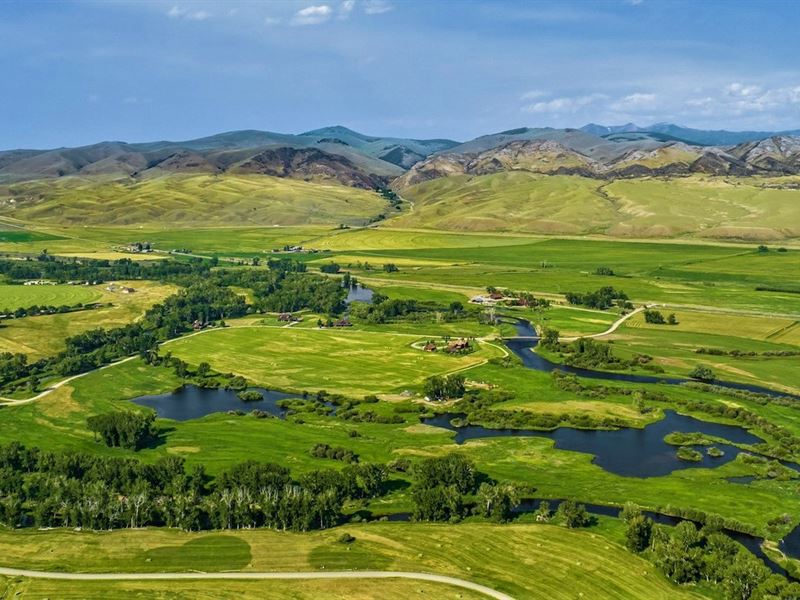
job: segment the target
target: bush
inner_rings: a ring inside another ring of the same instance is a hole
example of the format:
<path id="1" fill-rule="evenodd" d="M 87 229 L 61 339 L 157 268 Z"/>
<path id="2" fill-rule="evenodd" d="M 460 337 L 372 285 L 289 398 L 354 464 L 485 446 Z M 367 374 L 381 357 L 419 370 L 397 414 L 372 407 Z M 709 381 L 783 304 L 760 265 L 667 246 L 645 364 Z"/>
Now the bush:
<path id="1" fill-rule="evenodd" d="M 264 399 L 262 394 L 260 392 L 253 390 L 245 390 L 237 393 L 237 397 L 244 402 L 251 402 L 260 401 Z"/>
<path id="2" fill-rule="evenodd" d="M 154 425 L 155 413 L 148 413 L 144 415 L 132 412 L 125 411 L 123 412 L 114 412 L 92 416 L 87 419 L 87 425 L 90 431 L 100 435 L 105 444 L 110 447 L 118 447 L 135 450 L 140 448 L 157 432 Z"/>
<path id="3" fill-rule="evenodd" d="M 646 323 L 653 324 L 665 324 L 666 320 L 661 312 L 656 310 L 648 310 L 650 309 L 644 311 L 644 318 Z"/>
<path id="4" fill-rule="evenodd" d="M 689 373 L 689 377 L 700 381 L 709 382 L 714 381 L 715 375 L 713 371 L 708 367 L 704 365 L 698 365 Z"/>

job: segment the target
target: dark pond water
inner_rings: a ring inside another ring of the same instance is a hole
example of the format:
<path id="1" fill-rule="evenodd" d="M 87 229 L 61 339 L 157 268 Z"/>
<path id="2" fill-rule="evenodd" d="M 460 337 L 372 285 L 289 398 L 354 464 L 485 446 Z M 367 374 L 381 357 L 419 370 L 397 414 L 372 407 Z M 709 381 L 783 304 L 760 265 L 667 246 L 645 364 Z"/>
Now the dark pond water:
<path id="1" fill-rule="evenodd" d="M 509 350 L 519 357 L 525 367 L 544 372 L 550 372 L 558 370 L 587 378 L 616 381 L 651 384 L 665 384 L 678 385 L 693 381 L 692 379 L 660 376 L 642 375 L 585 369 L 554 363 L 534 352 L 539 340 L 536 331 L 528 321 L 520 319 L 514 323 L 519 337 L 507 339 L 505 343 Z M 776 397 L 786 396 L 800 399 L 800 397 L 760 386 L 742 383 L 719 380 L 714 380 L 712 384 L 722 387 L 744 391 L 748 391 Z"/>
<path id="2" fill-rule="evenodd" d="M 735 476 L 726 478 L 726 482 L 727 481 L 731 483 L 742 484 L 748 484 L 754 482 L 757 478 L 751 475 L 745 476 Z"/>
<path id="3" fill-rule="evenodd" d="M 788 556 L 795 558 L 800 558 L 800 526 L 798 526 L 779 542 L 779 547 L 781 551 Z"/>
<path id="4" fill-rule="evenodd" d="M 245 402 L 239 398 L 235 390 L 201 388 L 194 385 L 186 385 L 174 392 L 163 394 L 141 396 L 130 400 L 136 404 L 154 409 L 159 417 L 181 421 L 185 421 L 203 417 L 209 414 L 237 410 L 248 412 L 257 409 L 268 413 L 279 418 L 285 418 L 286 410 L 279 407 L 277 403 L 281 400 L 298 397 L 298 394 L 290 394 L 268 390 L 261 388 L 250 388 L 250 391 L 256 391 L 262 394 L 263 400 Z"/>
<path id="5" fill-rule="evenodd" d="M 451 420 L 465 415 L 452 413 L 441 414 L 423 420 L 425 424 L 444 428 L 455 432 L 455 442 L 459 444 L 471 439 L 494 437 L 543 437 L 555 440 L 555 448 L 594 455 L 593 462 L 607 471 L 618 475 L 643 478 L 667 475 L 676 470 L 701 467 L 712 468 L 730 462 L 740 451 L 737 447 L 722 443 L 713 445 L 724 452 L 723 457 L 713 458 L 707 455 L 704 447 L 697 446 L 703 457 L 700 462 L 690 462 L 679 460 L 676 455 L 677 447 L 666 443 L 663 438 L 671 432 L 700 433 L 721 438 L 733 443 L 746 444 L 762 443 L 762 439 L 739 427 L 702 421 L 667 409 L 664 418 L 641 429 L 628 428 L 616 430 L 586 430 L 563 427 L 550 431 L 503 429 L 494 429 L 472 425 L 457 427 L 452 425 Z"/>
<path id="6" fill-rule="evenodd" d="M 353 302 L 360 302 L 371 303 L 374 294 L 373 290 L 362 286 L 360 284 L 348 288 L 348 293 L 345 301 L 348 305 Z"/>

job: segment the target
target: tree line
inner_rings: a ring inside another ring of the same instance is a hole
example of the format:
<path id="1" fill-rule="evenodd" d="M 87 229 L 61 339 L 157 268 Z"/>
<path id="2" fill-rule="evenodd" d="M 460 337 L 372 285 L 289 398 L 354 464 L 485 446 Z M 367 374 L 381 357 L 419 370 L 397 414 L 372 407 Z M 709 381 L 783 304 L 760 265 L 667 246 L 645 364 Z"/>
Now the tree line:
<path id="1" fill-rule="evenodd" d="M 566 299 L 570 304 L 605 310 L 615 305 L 625 308 L 632 308 L 633 306 L 629 301 L 628 296 L 621 290 L 617 290 L 611 286 L 604 286 L 595 291 L 583 293 L 569 292 L 565 294 Z"/>
<path id="2" fill-rule="evenodd" d="M 172 296 L 148 309 L 141 321 L 112 329 L 100 328 L 84 332 L 66 339 L 64 350 L 57 355 L 30 362 L 25 354 L 0 353 L 0 390 L 13 391 L 27 387 L 34 389 L 42 377 L 52 375 L 68 376 L 84 372 L 137 353 L 143 356 L 155 350 L 160 343 L 192 330 L 257 311 L 274 311 L 287 312 L 307 308 L 320 312 L 335 313 L 343 309 L 345 292 L 337 282 L 293 270 L 284 262 L 275 262 L 275 270 L 253 269 L 237 269 L 208 272 L 203 276 L 194 275 L 180 278 L 180 283 L 185 287 Z M 255 301 L 249 306 L 244 297 L 233 292 L 228 286 L 246 287 L 253 290 Z"/>
<path id="3" fill-rule="evenodd" d="M 24 260 L 0 259 L 0 273 L 13 282 L 43 279 L 64 283 L 72 281 L 100 283 L 107 281 L 123 279 L 134 280 L 170 280 L 180 276 L 200 276 L 209 274 L 212 262 L 199 259 L 193 259 L 186 261 L 168 260 L 134 261 L 128 258 L 116 260 L 100 260 L 81 258 L 54 257 L 45 251 L 37 257 Z"/>
<path id="4" fill-rule="evenodd" d="M 378 497 L 386 491 L 387 469 L 381 465 L 367 464 L 349 465 L 340 470 L 317 470 L 293 478 L 288 469 L 277 464 L 248 461 L 235 465 L 211 481 L 201 465 L 187 470 L 182 457 L 164 457 L 152 465 L 130 458 L 104 457 L 69 451 L 45 451 L 13 443 L 0 448 L 0 524 L 11 527 L 79 527 L 96 530 L 153 526 L 168 526 L 187 530 L 248 528 L 263 527 L 282 530 L 302 531 L 331 527 L 344 521 L 342 510 L 344 502 Z"/>
<path id="5" fill-rule="evenodd" d="M 720 522 L 710 521 L 699 529 L 693 521 L 683 521 L 671 528 L 657 525 L 636 506 L 628 503 L 620 515 L 626 524 L 626 546 L 630 551 L 643 554 L 654 562 L 667 578 L 678 584 L 694 584 L 702 581 L 719 587 L 727 600 L 741 600 L 760 599 L 787 600 L 800 598 L 800 583 L 790 582 L 783 576 L 773 573 L 755 556 L 722 532 Z"/>

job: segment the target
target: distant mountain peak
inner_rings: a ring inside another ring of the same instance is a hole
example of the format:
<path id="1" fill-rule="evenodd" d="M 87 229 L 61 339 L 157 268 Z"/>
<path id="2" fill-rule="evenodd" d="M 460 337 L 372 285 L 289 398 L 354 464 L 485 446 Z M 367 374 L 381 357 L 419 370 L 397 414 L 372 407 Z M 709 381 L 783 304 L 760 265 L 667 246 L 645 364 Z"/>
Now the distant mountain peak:
<path id="1" fill-rule="evenodd" d="M 353 137 L 361 140 L 367 142 L 375 141 L 379 138 L 363 134 L 341 125 L 333 125 L 308 131 L 300 134 L 300 136 L 319 136 L 340 138 Z"/>

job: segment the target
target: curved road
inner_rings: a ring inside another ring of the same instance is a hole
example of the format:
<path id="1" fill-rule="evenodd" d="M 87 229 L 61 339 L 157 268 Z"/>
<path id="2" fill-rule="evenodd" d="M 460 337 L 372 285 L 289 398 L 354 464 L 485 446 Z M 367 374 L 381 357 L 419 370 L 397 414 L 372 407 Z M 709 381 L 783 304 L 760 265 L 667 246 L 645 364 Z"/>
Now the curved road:
<path id="1" fill-rule="evenodd" d="M 589 334 L 581 336 L 567 337 L 560 337 L 558 341 L 565 342 L 570 342 L 575 341 L 580 338 L 597 338 L 611 334 L 618 329 L 620 325 L 633 316 L 647 309 L 652 308 L 659 305 L 651 304 L 653 305 L 644 305 L 628 313 L 617 320 L 606 330 L 602 332 L 593 334 Z"/>
<path id="2" fill-rule="evenodd" d="M 52 384 L 34 396 L 29 398 L 19 399 L 0 397 L 0 406 L 18 406 L 32 403 L 53 392 L 59 388 L 75 380 L 95 372 L 106 369 L 128 362 L 137 358 L 139 354 L 135 354 L 97 368 L 92 370 L 73 375 Z M 211 332 L 224 330 L 218 327 L 212 327 L 167 340 L 160 343 L 159 348 L 168 344 Z M 249 324 L 230 326 L 224 329 L 240 329 L 244 328 L 267 329 L 280 329 L 291 327 L 295 323 L 277 326 Z M 487 359 L 481 362 L 456 369 L 445 374 L 452 374 L 486 364 Z M 503 348 L 492 343 L 483 338 L 477 338 L 478 342 L 492 346 L 502 351 L 505 357 L 509 353 Z M 411 334 L 394 332 L 398 335 L 410 337 L 424 337 L 424 334 Z M 323 329 L 310 328 L 302 331 L 328 331 Z M 369 333 L 381 334 L 381 332 L 372 331 Z M 441 337 L 431 335 L 427 337 Z"/>
<path id="3" fill-rule="evenodd" d="M 0 567 L 0 576 L 82 581 L 202 580 L 297 580 L 320 579 L 406 579 L 446 584 L 477 592 L 497 600 L 514 600 L 511 596 L 482 585 L 453 577 L 426 573 L 381 571 L 281 572 L 222 572 L 216 573 L 202 572 L 180 573 L 74 573 L 40 571 Z"/>

